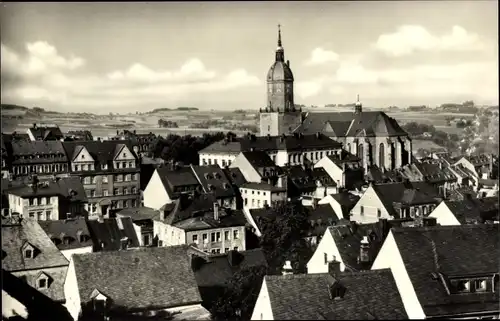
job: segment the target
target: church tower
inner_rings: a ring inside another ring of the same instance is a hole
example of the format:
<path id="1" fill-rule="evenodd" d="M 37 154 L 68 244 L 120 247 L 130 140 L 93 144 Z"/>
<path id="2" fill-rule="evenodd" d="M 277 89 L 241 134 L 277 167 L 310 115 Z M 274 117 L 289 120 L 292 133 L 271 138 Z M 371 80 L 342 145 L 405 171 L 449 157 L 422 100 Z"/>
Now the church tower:
<path id="1" fill-rule="evenodd" d="M 265 136 L 267 135 L 276 136 L 284 134 L 291 134 L 301 123 L 301 110 L 295 108 L 293 88 L 294 84 L 294 79 L 293 74 L 290 68 L 290 62 L 285 60 L 284 50 L 282 45 L 280 25 L 278 25 L 278 46 L 275 53 L 275 61 L 271 67 L 267 75 L 267 103 L 266 108 L 260 110 L 260 136 Z"/>

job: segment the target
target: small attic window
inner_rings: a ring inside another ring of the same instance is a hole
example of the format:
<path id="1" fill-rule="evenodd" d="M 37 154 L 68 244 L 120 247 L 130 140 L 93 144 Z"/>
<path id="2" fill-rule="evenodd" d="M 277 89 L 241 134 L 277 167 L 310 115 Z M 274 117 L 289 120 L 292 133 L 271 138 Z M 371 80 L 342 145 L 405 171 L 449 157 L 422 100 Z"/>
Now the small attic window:
<path id="1" fill-rule="evenodd" d="M 85 157 L 86 156 L 82 154 L 81 157 L 81 159 L 84 159 Z"/>
<path id="2" fill-rule="evenodd" d="M 37 279 L 36 283 L 36 287 L 39 289 L 45 289 L 49 288 L 49 278 L 44 272 L 40 273 Z"/>
<path id="3" fill-rule="evenodd" d="M 24 257 L 27 258 L 33 258 L 34 256 L 33 250 L 30 248 L 26 249 L 24 251 Z"/>
<path id="4" fill-rule="evenodd" d="M 38 280 L 38 284 L 37 284 L 39 289 L 43 289 L 47 288 L 48 284 L 47 279 L 43 278 L 42 278 Z"/>
<path id="5" fill-rule="evenodd" d="M 451 284 L 456 293 L 465 293 L 470 292 L 470 281 L 468 280 L 451 280 Z"/>

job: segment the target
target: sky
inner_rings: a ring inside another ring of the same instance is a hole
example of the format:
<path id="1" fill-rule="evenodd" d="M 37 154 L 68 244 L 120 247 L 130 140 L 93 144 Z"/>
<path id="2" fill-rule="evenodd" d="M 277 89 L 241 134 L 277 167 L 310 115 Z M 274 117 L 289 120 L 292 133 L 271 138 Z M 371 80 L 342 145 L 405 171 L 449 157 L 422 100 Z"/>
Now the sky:
<path id="1" fill-rule="evenodd" d="M 358 93 L 364 106 L 373 107 L 428 105 L 473 100 L 478 104 L 498 104 L 498 9 L 496 1 L 437 1 L 433 1 L 265 2 L 224 2 L 28 3 L 3 3 L 0 8 L 1 70 L 1 102 L 31 107 L 38 106 L 49 110 L 83 112 L 144 112 L 156 108 L 197 107 L 201 109 L 258 109 L 266 105 L 266 75 L 273 62 L 277 41 L 277 25 L 281 23 L 283 46 L 295 78 L 295 103 L 308 105 L 343 104 L 355 102 Z"/>

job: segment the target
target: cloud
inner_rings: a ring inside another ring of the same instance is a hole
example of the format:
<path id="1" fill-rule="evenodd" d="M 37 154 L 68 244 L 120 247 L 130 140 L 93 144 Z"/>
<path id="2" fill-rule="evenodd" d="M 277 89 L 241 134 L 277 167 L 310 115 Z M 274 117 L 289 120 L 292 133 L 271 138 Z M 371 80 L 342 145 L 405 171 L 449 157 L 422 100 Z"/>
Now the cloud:
<path id="1" fill-rule="evenodd" d="M 339 56 L 338 54 L 332 51 L 326 50 L 320 47 L 314 49 L 311 53 L 311 57 L 304 63 L 309 66 L 320 65 L 330 62 L 334 62 L 338 60 Z"/>
<path id="2" fill-rule="evenodd" d="M 154 104 L 163 105 L 200 94 L 208 94 L 233 90 L 237 88 L 255 86 L 260 84 L 260 80 L 243 69 L 237 69 L 225 74 L 219 74 L 215 71 L 208 69 L 198 58 L 190 58 L 176 70 L 155 70 L 141 63 L 135 63 L 128 67 L 121 70 L 116 70 L 103 74 L 94 74 L 86 71 L 87 62 L 83 58 L 72 55 L 64 56 L 59 53 L 55 47 L 45 42 L 38 42 L 26 44 L 24 53 L 18 53 L 1 43 L 2 91 L 2 100 L 26 103 L 35 103 L 46 102 L 57 106 L 78 108 L 117 107 L 127 108 L 147 104 Z M 4 81 L 16 78 L 15 82 Z"/>
<path id="3" fill-rule="evenodd" d="M 460 26 L 453 26 L 450 33 L 439 36 L 431 34 L 427 29 L 422 26 L 416 25 L 403 25 L 394 33 L 380 35 L 372 47 L 390 56 L 397 57 L 411 54 L 420 51 L 479 51 L 484 49 L 485 47 L 479 36 L 466 30 Z"/>

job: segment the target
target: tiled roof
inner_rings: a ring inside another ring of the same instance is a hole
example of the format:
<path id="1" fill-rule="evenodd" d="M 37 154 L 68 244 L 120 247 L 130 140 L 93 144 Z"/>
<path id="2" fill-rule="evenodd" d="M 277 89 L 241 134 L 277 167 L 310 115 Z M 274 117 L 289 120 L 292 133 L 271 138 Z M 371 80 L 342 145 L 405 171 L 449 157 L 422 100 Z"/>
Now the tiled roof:
<path id="1" fill-rule="evenodd" d="M 36 164 L 60 162 L 69 162 L 62 142 L 58 141 L 28 141 L 16 140 L 11 142 L 12 149 L 13 163 L 14 165 L 19 164 Z M 43 157 L 46 155 L 55 156 L 53 157 Z"/>
<path id="2" fill-rule="evenodd" d="M 457 180 L 456 176 L 450 171 L 448 167 L 444 167 L 439 165 L 439 164 L 427 162 L 418 162 L 414 164 L 422 174 L 425 179 L 430 182 L 453 182 Z"/>
<path id="3" fill-rule="evenodd" d="M 362 131 L 366 137 L 381 136 L 406 136 L 408 135 L 399 125 L 396 120 L 390 117 L 383 112 L 377 111 L 366 111 L 359 114 L 355 114 L 350 112 L 316 113 L 312 112 L 308 113 L 302 125 L 296 130 L 303 133 L 323 132 L 326 124 L 330 125 L 337 136 L 358 136 Z M 347 125 L 349 122 L 348 129 L 346 129 Z"/>
<path id="4" fill-rule="evenodd" d="M 277 276 L 264 276 L 268 291 L 274 319 L 279 320 L 339 320 L 372 319 L 404 319 L 408 318 L 395 282 L 390 269 L 369 271 L 354 273 L 344 273 L 337 276 L 339 282 L 346 290 L 344 297 L 339 299 L 330 299 L 329 286 L 334 279 L 328 274 L 312 274 Z"/>
<path id="5" fill-rule="evenodd" d="M 239 168 L 235 167 L 236 168 L 227 168 L 223 169 L 223 170 L 226 175 L 226 176 L 234 186 L 240 186 L 245 183 L 246 183 L 246 180 L 244 176 Z"/>
<path id="6" fill-rule="evenodd" d="M 341 205 L 342 211 L 348 215 L 352 209 L 356 204 L 359 201 L 360 197 L 346 191 L 341 193 L 335 194 L 331 194 L 331 197 Z"/>
<path id="7" fill-rule="evenodd" d="M 253 182 L 248 182 L 241 185 L 240 188 L 269 191 L 274 192 L 283 192 L 287 189 L 283 187 L 279 187 L 268 183 L 263 182 L 259 183 Z"/>
<path id="8" fill-rule="evenodd" d="M 171 198 L 175 198 L 179 196 L 179 192 L 174 192 L 175 189 L 179 187 L 189 187 L 198 186 L 201 191 L 201 186 L 190 167 L 184 167 L 173 170 L 166 167 L 161 167 L 156 169 L 159 176 L 165 189 Z"/>
<path id="9" fill-rule="evenodd" d="M 224 172 L 218 165 L 196 166 L 191 166 L 192 170 L 199 183 L 203 186 L 204 191 L 207 193 L 213 193 L 216 198 L 227 198 L 235 196 L 235 192 L 230 181 L 229 181 Z"/>
<path id="10" fill-rule="evenodd" d="M 77 218 L 79 219 L 56 220 L 40 221 L 39 224 L 49 237 L 56 245 L 59 250 L 66 250 L 92 246 L 93 244 L 87 225 L 84 218 Z M 69 238 L 69 244 L 63 242 L 65 238 Z"/>
<path id="11" fill-rule="evenodd" d="M 56 180 L 46 180 L 45 183 L 41 182 L 36 185 L 26 185 L 18 187 L 10 188 L 7 192 L 11 194 L 25 198 L 39 196 L 59 196 L 67 199 L 70 201 L 87 202 L 87 197 L 83 186 L 80 179 L 77 177 L 63 177 Z"/>
<path id="12" fill-rule="evenodd" d="M 336 183 L 325 170 L 324 168 L 305 168 L 299 165 L 294 166 L 290 166 L 282 167 L 282 169 L 299 192 L 306 193 L 315 191 L 317 187 L 317 181 L 320 181 L 323 186 L 336 187 L 337 185 Z"/>
<path id="13" fill-rule="evenodd" d="M 73 319 L 66 308 L 60 302 L 56 302 L 40 291 L 34 288 L 13 274 L 2 269 L 2 273 L 1 277 L 2 281 L 2 292 L 4 291 L 9 295 L 20 303 L 26 308 L 29 319 L 38 320 L 42 319 L 47 320 L 72 321 Z M 65 275 L 63 275 L 62 278 L 63 283 Z M 61 293 L 62 291 L 62 282 L 61 283 Z M 8 320 L 15 320 L 13 318 Z"/>
<path id="14" fill-rule="evenodd" d="M 491 221 L 497 219 L 499 214 L 499 210 L 498 197 L 474 198 L 466 198 L 461 201 L 445 201 L 445 203 L 450 210 L 461 224 L 471 224 L 480 223 L 484 220 L 489 220 Z"/>
<path id="15" fill-rule="evenodd" d="M 371 185 L 385 207 L 389 214 L 395 218 L 398 218 L 398 215 L 394 209 L 394 203 L 402 203 L 410 205 L 433 204 L 437 204 L 440 197 L 438 191 L 432 186 L 425 182 L 410 182 L 412 183 L 403 182 L 401 183 L 396 183 L 374 184 Z"/>
<path id="16" fill-rule="evenodd" d="M 84 147 L 98 164 L 107 164 L 109 169 L 113 169 L 113 160 L 123 147 L 123 145 L 127 146 L 127 147 L 137 160 L 137 156 L 134 151 L 131 142 L 128 140 L 113 140 L 111 141 L 82 141 L 62 142 L 63 146 L 70 160 L 73 160 L 77 155 L 80 150 Z"/>
<path id="17" fill-rule="evenodd" d="M 29 219 L 23 219 L 20 225 L 16 225 L 2 226 L 2 250 L 6 252 L 6 256 L 2 260 L 2 268 L 10 272 L 32 269 L 38 269 L 61 266 L 70 264 L 53 243 L 37 222 Z M 39 253 L 33 259 L 25 259 L 23 255 L 22 248 L 28 243 Z"/>
<path id="18" fill-rule="evenodd" d="M 147 308 L 156 309 L 176 307 L 201 303 L 201 299 L 187 252 L 188 246 L 171 246 L 134 249 L 134 250 L 91 253 L 73 256 L 74 265 L 80 296 L 82 303 L 89 302 L 95 289 L 111 300 L 113 305 L 133 309 Z"/>
<path id="19" fill-rule="evenodd" d="M 485 165 L 489 165 L 489 159 L 488 155 L 482 154 L 480 155 L 475 155 L 465 156 L 464 158 L 470 162 L 473 166 L 477 167 Z"/>
<path id="20" fill-rule="evenodd" d="M 480 224 L 473 225 L 403 228 L 391 229 L 408 274 L 424 312 L 428 316 L 439 316 L 487 311 L 499 311 L 499 290 L 497 282 L 495 293 L 463 293 L 458 295 L 448 294 L 441 280 L 432 276 L 432 273 L 440 274 L 446 277 L 461 277 L 488 275 L 490 281 L 494 273 L 499 273 L 499 241 L 498 224 Z"/>
<path id="21" fill-rule="evenodd" d="M 351 122 L 351 120 L 347 121 L 326 121 L 323 130 L 324 133 L 333 132 L 336 137 L 344 137 L 346 134 L 350 126 Z M 330 136 L 329 133 L 328 136 Z"/>
<path id="22" fill-rule="evenodd" d="M 200 151 L 199 153 L 203 153 L 210 152 L 210 153 L 219 152 L 229 153 L 231 152 L 239 154 L 239 152 L 246 151 L 269 151 L 286 150 L 290 151 L 297 150 L 339 149 L 342 147 L 342 144 L 329 138 L 323 134 L 316 134 L 304 135 L 294 134 L 296 135 L 268 136 L 247 136 L 240 138 L 236 138 L 236 141 L 227 143 L 221 142 L 217 142 Z"/>
<path id="23" fill-rule="evenodd" d="M 361 161 L 358 157 L 347 151 L 343 149 L 342 149 L 340 155 L 334 154 L 329 155 L 327 156 L 329 159 L 340 167 L 343 168 L 343 164 L 347 163 L 356 162 L 356 163 Z"/>
<path id="24" fill-rule="evenodd" d="M 64 137 L 59 127 L 57 126 L 38 126 L 34 127 L 28 128 L 36 140 L 56 139 L 56 140 L 60 139 Z"/>
<path id="25" fill-rule="evenodd" d="M 128 208 L 125 208 L 120 210 L 115 214 L 118 215 L 130 217 L 132 221 L 147 220 L 152 220 L 159 217 L 160 213 L 156 210 L 148 207 L 132 207 Z"/>
<path id="26" fill-rule="evenodd" d="M 87 226 L 91 236 L 95 251 L 117 251 L 121 249 L 121 238 L 127 237 L 129 241 L 129 247 L 138 247 L 139 243 L 136 233 L 134 229 L 132 219 L 128 217 L 123 217 L 119 218 L 113 218 L 103 219 L 101 223 L 97 220 L 87 220 Z M 105 246 L 101 246 L 103 242 Z"/>
<path id="27" fill-rule="evenodd" d="M 254 168 L 259 169 L 257 168 L 268 167 L 276 167 L 276 165 L 271 159 L 267 153 L 263 151 L 246 151 L 241 153 L 243 154 L 243 155 Z"/>
<path id="28" fill-rule="evenodd" d="M 236 272 L 247 268 L 259 266 L 268 266 L 263 251 L 259 248 L 250 250 L 237 252 L 238 251 L 232 251 L 228 253 L 199 257 L 199 265 L 193 264 L 193 271 L 194 271 L 197 283 L 200 288 L 205 287 L 224 287 Z"/>

